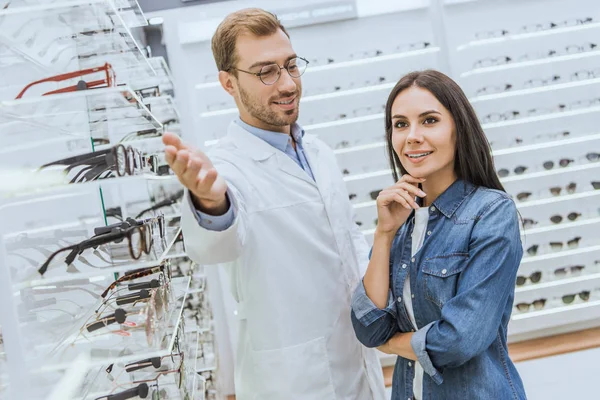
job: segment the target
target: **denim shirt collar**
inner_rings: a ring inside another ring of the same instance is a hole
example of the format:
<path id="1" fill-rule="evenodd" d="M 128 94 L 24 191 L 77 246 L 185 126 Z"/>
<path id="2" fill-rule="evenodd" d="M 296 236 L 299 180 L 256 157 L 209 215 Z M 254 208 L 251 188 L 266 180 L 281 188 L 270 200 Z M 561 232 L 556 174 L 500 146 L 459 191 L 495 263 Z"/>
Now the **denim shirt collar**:
<path id="1" fill-rule="evenodd" d="M 432 204 L 444 215 L 448 218 L 451 218 L 455 212 L 463 202 L 476 188 L 476 186 L 466 181 L 458 179 L 443 192 Z"/>
<path id="2" fill-rule="evenodd" d="M 233 121 L 238 125 L 255 136 L 261 139 L 280 151 L 285 152 L 287 147 L 289 145 L 289 136 L 283 133 L 270 131 L 255 127 L 248 124 L 243 121 L 238 117 Z M 291 127 L 292 136 L 296 143 L 302 148 L 302 141 L 305 131 L 295 122 Z"/>

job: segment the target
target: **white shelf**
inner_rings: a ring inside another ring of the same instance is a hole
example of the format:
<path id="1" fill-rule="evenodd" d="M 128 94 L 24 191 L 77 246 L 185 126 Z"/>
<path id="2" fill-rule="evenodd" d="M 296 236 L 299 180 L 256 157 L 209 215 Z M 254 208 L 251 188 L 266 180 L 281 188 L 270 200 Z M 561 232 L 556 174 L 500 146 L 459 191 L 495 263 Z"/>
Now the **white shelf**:
<path id="1" fill-rule="evenodd" d="M 400 53 L 386 54 L 380 56 L 349 61 L 330 63 L 332 64 L 311 67 L 310 64 L 303 76 L 309 76 L 314 73 L 361 66 L 365 66 L 392 61 L 401 60 L 439 53 L 441 49 L 435 46 L 432 46 L 424 49 Z M 195 86 L 195 90 L 201 90 L 219 87 L 220 83 L 216 81 L 214 82 L 200 83 Z"/>
<path id="2" fill-rule="evenodd" d="M 499 93 L 474 97 L 468 100 L 473 104 L 481 103 L 486 101 L 503 100 L 523 96 L 527 96 L 532 94 L 547 93 L 552 93 L 556 91 L 589 86 L 597 84 L 600 84 L 600 78 L 596 78 L 592 79 L 588 79 L 558 84 L 547 85 L 528 89 L 516 90 L 511 90 Z"/>
<path id="3" fill-rule="evenodd" d="M 153 129 L 158 130 L 162 129 L 162 124 L 147 108 L 133 90 L 127 86 L 120 86 L 37 97 L 0 102 L 0 128 L 5 150 L 28 143 L 33 144 L 51 139 L 68 139 L 87 138 L 85 144 L 89 145 L 89 137 L 117 141 L 128 133 Z"/>
<path id="4" fill-rule="evenodd" d="M 556 28 L 527 33 L 510 34 L 502 37 L 477 40 L 471 41 L 457 47 L 457 51 L 460 52 L 478 47 L 487 47 L 500 44 L 511 44 L 515 42 L 538 38 L 542 38 L 571 33 L 594 30 L 600 28 L 600 23 L 590 23 L 571 27 Z"/>
<path id="5" fill-rule="evenodd" d="M 24 83 L 19 80 L 26 79 L 30 82 L 52 75 L 79 68 L 95 67 L 106 62 L 111 63 L 117 72 L 117 79 L 124 79 L 121 72 L 133 67 L 143 70 L 147 76 L 156 75 L 130 31 L 129 26 L 141 26 L 146 22 L 136 0 L 120 0 L 116 3 L 110 0 L 80 0 L 55 2 L 34 6 L 10 7 L 0 11 L 0 18 L 3 18 L 3 31 L 0 35 L 0 41 L 4 48 L 4 52 L 10 54 L 13 60 L 10 83 L 15 85 Z M 53 24 L 55 36 L 41 35 L 39 29 L 40 21 Z M 37 74 L 25 73 L 26 69 L 20 69 L 22 64 L 27 68 L 28 63 L 34 63 L 39 69 Z M 127 5 L 126 9 L 118 6 Z M 87 32 L 98 32 L 91 35 Z"/>
<path id="6" fill-rule="evenodd" d="M 486 131 L 498 128 L 511 127 L 546 121 L 550 121 L 569 117 L 585 115 L 600 112 L 600 105 L 595 107 L 590 107 L 582 109 L 572 110 L 560 112 L 556 112 L 538 116 L 531 117 L 519 118 L 513 120 L 501 121 L 499 122 L 482 124 L 482 128 Z"/>
<path id="7" fill-rule="evenodd" d="M 548 57 L 543 59 L 521 62 L 512 62 L 505 64 L 494 66 L 474 69 L 460 74 L 460 78 L 464 78 L 476 75 L 489 73 L 492 72 L 503 71 L 528 67 L 548 65 L 555 63 L 568 61 L 581 60 L 600 56 L 600 51 L 596 50 L 597 51 L 591 51 L 568 55 L 552 57 Z"/>
<path id="8" fill-rule="evenodd" d="M 516 335 L 543 329 L 547 329 L 590 321 L 600 319 L 600 300 L 588 301 L 590 302 L 581 303 L 567 306 L 517 314 L 512 315 L 508 331 L 509 335 Z"/>

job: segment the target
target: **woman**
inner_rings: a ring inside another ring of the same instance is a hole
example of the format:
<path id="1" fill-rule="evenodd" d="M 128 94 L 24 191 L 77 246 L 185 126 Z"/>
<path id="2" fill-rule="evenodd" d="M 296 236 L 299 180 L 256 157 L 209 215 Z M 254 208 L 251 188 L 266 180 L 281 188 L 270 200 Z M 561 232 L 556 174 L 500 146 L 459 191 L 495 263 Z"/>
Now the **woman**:
<path id="1" fill-rule="evenodd" d="M 523 254 L 516 205 L 505 192 L 495 172 L 489 144 L 472 107 L 458 85 L 442 73 L 430 70 L 408 74 L 399 81 L 388 98 L 385 114 L 388 155 L 396 184 L 382 191 L 377 198 L 378 223 L 368 269 L 353 297 L 351 317 L 357 337 L 366 347 L 377 347 L 386 353 L 399 355 L 393 377 L 392 399 L 442 400 L 467 399 L 488 400 L 525 399 L 526 395 L 518 372 L 509 358 L 507 348 L 507 328 L 513 304 L 516 275 Z"/>

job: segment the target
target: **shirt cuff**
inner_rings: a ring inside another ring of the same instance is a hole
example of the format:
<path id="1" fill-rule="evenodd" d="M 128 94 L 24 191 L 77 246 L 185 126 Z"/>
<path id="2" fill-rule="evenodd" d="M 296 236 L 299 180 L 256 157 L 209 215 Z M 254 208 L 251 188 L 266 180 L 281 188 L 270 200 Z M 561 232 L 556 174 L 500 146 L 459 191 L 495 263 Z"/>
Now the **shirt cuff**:
<path id="1" fill-rule="evenodd" d="M 387 305 L 385 309 L 379 309 L 371 300 L 366 293 L 363 280 L 361 280 L 352 297 L 352 309 L 356 317 L 365 328 L 387 314 L 396 315 L 394 307 L 395 307 L 395 302 L 391 291 L 389 289 Z"/>
<path id="2" fill-rule="evenodd" d="M 411 346 L 417 357 L 419 362 L 422 367 L 424 372 L 428 374 L 436 384 L 440 385 L 443 381 L 443 376 L 434 366 L 426 350 L 426 337 L 429 330 L 436 321 L 434 321 L 423 327 L 414 333 L 411 339 Z"/>
<path id="3" fill-rule="evenodd" d="M 229 190 L 226 195 L 228 197 L 230 206 L 225 214 L 218 216 L 209 215 L 198 210 L 194 207 L 190 191 L 188 193 L 189 199 L 189 203 L 196 218 L 200 226 L 206 230 L 215 231 L 224 231 L 231 227 L 235 220 L 235 211 Z"/>

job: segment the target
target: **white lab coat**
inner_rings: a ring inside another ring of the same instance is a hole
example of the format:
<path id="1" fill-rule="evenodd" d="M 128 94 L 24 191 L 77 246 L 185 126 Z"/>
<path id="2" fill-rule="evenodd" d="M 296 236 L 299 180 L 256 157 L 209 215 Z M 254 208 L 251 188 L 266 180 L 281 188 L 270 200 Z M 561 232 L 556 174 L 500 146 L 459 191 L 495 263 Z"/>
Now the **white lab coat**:
<path id="1" fill-rule="evenodd" d="M 235 371 L 236 396 L 238 400 L 384 400 L 385 394 L 381 367 L 375 350 L 363 347 L 355 337 L 350 318 L 351 296 L 368 263 L 368 245 L 353 220 L 352 208 L 333 151 L 317 138 L 307 134 L 303 140 L 306 155 L 316 179 L 316 183 L 288 156 L 232 122 L 225 138 L 210 152 L 211 159 L 219 173 L 227 180 L 237 211 L 234 225 L 221 233 L 200 228 L 185 195 L 182 207 L 182 226 L 187 253 L 191 259 L 201 264 L 225 264 L 230 277 L 232 293 L 237 302 L 240 324 Z"/>

